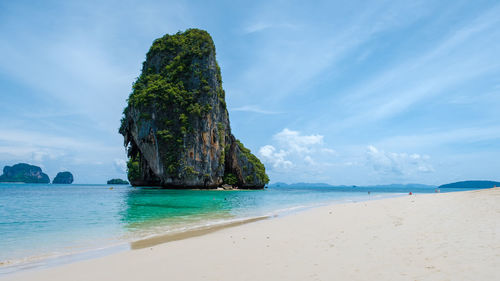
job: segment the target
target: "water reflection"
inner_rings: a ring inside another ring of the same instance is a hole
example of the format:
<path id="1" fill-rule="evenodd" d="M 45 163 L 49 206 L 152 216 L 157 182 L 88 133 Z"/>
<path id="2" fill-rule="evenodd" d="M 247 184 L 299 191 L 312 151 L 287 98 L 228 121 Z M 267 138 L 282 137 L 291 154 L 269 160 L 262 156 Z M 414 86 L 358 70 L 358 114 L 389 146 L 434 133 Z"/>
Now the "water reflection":
<path id="1" fill-rule="evenodd" d="M 198 226 L 202 223 L 207 224 L 230 220 L 236 218 L 240 214 L 239 210 L 253 206 L 256 207 L 261 200 L 259 196 L 262 192 L 256 191 L 222 191 L 200 190 L 173 190 L 150 188 L 135 188 L 127 191 L 125 208 L 122 212 L 121 221 L 132 236 L 140 236 L 184 229 Z"/>
<path id="2" fill-rule="evenodd" d="M 271 188 L 264 190 L 217 191 L 213 190 L 174 190 L 151 188 L 130 188 L 126 191 L 124 208 L 121 214 L 121 221 L 125 229 L 126 234 L 135 238 L 209 225 L 241 218 L 246 218 L 274 214 L 288 208 L 309 207 L 328 203 L 333 201 L 342 202 L 365 200 L 386 196 L 385 194 L 405 193 L 409 191 L 426 193 L 433 192 L 433 188 L 421 188 L 417 186 L 379 186 L 375 187 L 345 186 L 302 186 L 290 187 Z"/>

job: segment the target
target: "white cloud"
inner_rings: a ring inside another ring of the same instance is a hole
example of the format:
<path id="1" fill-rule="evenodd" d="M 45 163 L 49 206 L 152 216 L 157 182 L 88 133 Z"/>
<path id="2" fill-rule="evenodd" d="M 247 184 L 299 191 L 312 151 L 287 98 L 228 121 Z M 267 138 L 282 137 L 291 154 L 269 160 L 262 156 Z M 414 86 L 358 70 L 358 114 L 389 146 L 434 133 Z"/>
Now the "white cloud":
<path id="1" fill-rule="evenodd" d="M 336 153 L 336 151 L 332 149 L 328 148 L 322 148 L 321 150 L 322 152 L 335 155 Z"/>
<path id="2" fill-rule="evenodd" d="M 329 157 L 336 154 L 334 150 L 324 146 L 324 137 L 318 134 L 306 135 L 301 134 L 299 131 L 295 131 L 285 128 L 272 137 L 274 144 L 262 146 L 259 150 L 259 155 L 264 162 L 271 165 L 271 170 L 275 172 L 290 172 L 296 170 L 303 172 L 313 173 L 317 174 L 321 167 L 329 166 Z"/>
<path id="3" fill-rule="evenodd" d="M 367 148 L 366 155 L 367 165 L 371 166 L 375 171 L 382 174 L 399 175 L 405 175 L 405 176 L 417 173 L 423 173 L 434 172 L 433 166 L 429 163 L 430 157 L 427 155 L 401 153 L 387 152 L 380 150 L 370 144 Z"/>
<path id="4" fill-rule="evenodd" d="M 97 141 L 87 141 L 76 138 L 61 136 L 57 136 L 44 133 L 21 130 L 16 130 L 8 127 L 0 126 L 3 132 L 0 136 L 0 152 L 10 153 L 18 156 L 20 155 L 31 154 L 38 159 L 45 157 L 52 159 L 63 156 L 67 150 L 89 151 L 104 153 L 118 151 L 117 147 L 109 146 Z"/>
<path id="5" fill-rule="evenodd" d="M 323 135 L 302 135 L 297 131 L 293 131 L 286 128 L 280 132 L 274 135 L 273 139 L 279 143 L 283 147 L 287 150 L 294 153 L 312 153 L 318 146 L 323 144 Z"/>
<path id="6" fill-rule="evenodd" d="M 277 152 L 275 147 L 271 145 L 265 145 L 259 149 L 259 154 L 264 160 L 266 162 L 270 163 L 276 168 L 282 167 L 283 168 L 288 168 L 293 166 L 293 164 L 290 160 L 285 160 L 285 157 L 288 153 L 283 150 L 279 150 L 281 151 Z"/>
<path id="7" fill-rule="evenodd" d="M 260 107 L 252 105 L 246 105 L 244 106 L 232 108 L 229 110 L 233 111 L 250 112 L 264 114 L 279 114 L 280 112 L 273 111 L 260 108 Z"/>
<path id="8" fill-rule="evenodd" d="M 0 159 L 7 164 L 19 162 L 26 162 L 38 165 L 46 164 L 47 168 L 55 169 L 59 167 L 62 162 L 75 170 L 77 166 L 86 165 L 102 165 L 105 163 L 112 168 L 113 159 L 123 155 L 125 151 L 118 146 L 107 145 L 99 142 L 89 140 L 85 140 L 80 137 L 57 136 L 53 134 L 13 129 L 8 127 L 0 126 L 0 128 L 3 132 L 0 136 Z"/>
<path id="9" fill-rule="evenodd" d="M 252 33 L 257 32 L 270 28 L 272 25 L 268 23 L 260 22 L 256 22 L 254 23 L 253 23 L 244 28 L 244 32 L 247 33 Z"/>
<path id="10" fill-rule="evenodd" d="M 116 160 L 115 158 L 113 163 L 116 171 L 120 173 L 126 173 L 127 169 L 127 164 L 125 160 L 123 159 L 119 159 L 117 158 Z"/>
<path id="11" fill-rule="evenodd" d="M 272 28 L 296 28 L 295 24 L 283 22 L 284 23 L 276 23 L 259 21 L 258 22 L 254 22 L 248 25 L 244 28 L 244 33 L 248 34 L 263 31 Z"/>
<path id="12" fill-rule="evenodd" d="M 308 155 L 307 154 L 304 158 L 304 161 L 308 164 L 312 165 L 316 165 L 317 163 Z"/>

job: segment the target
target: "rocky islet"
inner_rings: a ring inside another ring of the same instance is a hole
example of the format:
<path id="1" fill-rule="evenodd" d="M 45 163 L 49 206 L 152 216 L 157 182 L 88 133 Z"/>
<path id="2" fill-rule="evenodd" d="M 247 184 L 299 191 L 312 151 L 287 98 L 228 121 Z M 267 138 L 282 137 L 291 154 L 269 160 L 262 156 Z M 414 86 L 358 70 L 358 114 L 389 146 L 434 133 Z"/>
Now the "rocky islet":
<path id="1" fill-rule="evenodd" d="M 225 99 L 220 69 L 217 63 L 214 43 L 210 35 L 205 31 L 197 29 L 189 29 L 173 35 L 167 35 L 155 40 L 146 56 L 141 75 L 134 84 L 125 109 L 119 132 L 123 135 L 128 154 L 128 179 L 132 185 L 145 186 L 160 186 L 178 188 L 215 188 L 225 183 L 243 188 L 263 188 L 269 181 L 264 165 L 232 134 Z"/>

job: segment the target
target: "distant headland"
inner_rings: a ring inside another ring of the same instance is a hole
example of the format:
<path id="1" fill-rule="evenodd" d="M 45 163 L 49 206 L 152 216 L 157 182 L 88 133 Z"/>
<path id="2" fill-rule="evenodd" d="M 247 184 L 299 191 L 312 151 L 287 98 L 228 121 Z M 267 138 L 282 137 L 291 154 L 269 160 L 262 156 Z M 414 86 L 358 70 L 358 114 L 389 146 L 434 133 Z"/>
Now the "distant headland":
<path id="1" fill-rule="evenodd" d="M 500 182 L 493 181 L 477 180 L 472 180 L 468 181 L 463 181 L 446 184 L 439 186 L 439 188 L 478 188 L 482 189 L 485 188 L 500 187 Z"/>

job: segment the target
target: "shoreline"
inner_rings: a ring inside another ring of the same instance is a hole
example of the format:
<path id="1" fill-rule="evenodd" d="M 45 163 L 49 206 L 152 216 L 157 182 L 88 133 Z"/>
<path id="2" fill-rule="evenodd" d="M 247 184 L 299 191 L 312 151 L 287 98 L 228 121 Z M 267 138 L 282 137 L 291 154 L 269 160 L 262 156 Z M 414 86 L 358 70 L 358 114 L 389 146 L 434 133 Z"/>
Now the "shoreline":
<path id="1" fill-rule="evenodd" d="M 170 233 L 162 234 L 158 234 L 134 240 L 121 242 L 121 243 L 83 250 L 78 252 L 66 253 L 58 255 L 36 258 L 38 257 L 29 257 L 25 259 L 31 261 L 25 261 L 0 263 L 0 278 L 23 272 L 33 271 L 61 266 L 67 265 L 72 263 L 99 258 L 127 251 L 131 251 L 141 249 L 175 241 L 201 236 L 228 228 L 277 217 L 279 215 L 266 215 L 262 216 L 238 219 L 207 225 L 191 228 L 186 230 L 174 231 Z"/>
<path id="2" fill-rule="evenodd" d="M 237 217 L 223 221 L 215 221 L 207 223 L 204 221 L 200 221 L 201 225 L 169 231 L 166 233 L 158 233 L 131 240 L 126 240 L 117 243 L 106 245 L 102 245 L 96 248 L 91 248 L 83 249 L 79 251 L 56 254 L 49 254 L 41 256 L 31 256 L 16 260 L 5 260 L 0 263 L 0 278 L 10 276 L 15 274 L 68 265 L 74 263 L 103 257 L 119 253 L 153 246 L 174 241 L 205 235 L 210 233 L 237 226 L 262 220 L 277 218 L 281 218 L 314 209 L 330 205 L 349 204 L 359 202 L 381 200 L 403 196 L 403 193 L 377 193 L 371 196 L 361 195 L 355 197 L 331 200 L 326 202 L 317 202 L 306 205 L 297 205 L 281 209 L 273 210 L 263 215 L 259 215 L 243 217 Z"/>
<path id="3" fill-rule="evenodd" d="M 133 268 L 155 280 L 167 273 L 164 268 L 152 266 L 166 262 L 165 267 L 176 272 L 196 263 L 188 257 L 207 261 L 199 271 L 190 272 L 180 280 L 200 280 L 202 275 L 213 277 L 208 279 L 229 280 L 233 277 L 230 273 L 237 269 L 249 275 L 235 280 L 247 280 L 256 274 L 249 269 L 262 267 L 277 280 L 300 280 L 290 275 L 284 279 L 269 270 L 268 262 L 273 267 L 290 270 L 303 277 L 304 272 L 315 272 L 323 277 L 342 276 L 332 273 L 328 268 L 320 267 L 323 262 L 318 260 L 312 268 L 310 262 L 318 257 L 331 258 L 325 253 L 337 248 L 342 258 L 335 262 L 341 264 L 350 261 L 356 265 L 357 271 L 349 271 L 347 266 L 339 266 L 340 271 L 355 276 L 366 266 L 376 271 L 382 276 L 387 276 L 379 267 L 390 272 L 395 271 L 385 263 L 375 266 L 371 263 L 381 262 L 371 256 L 389 256 L 386 247 L 396 247 L 399 254 L 397 259 L 404 258 L 410 253 L 410 259 L 430 246 L 426 243 L 434 244 L 438 242 L 437 252 L 450 243 L 449 238 L 456 234 L 443 231 L 436 235 L 436 229 L 425 230 L 428 225 L 438 228 L 448 224 L 461 228 L 466 242 L 482 243 L 473 239 L 477 233 L 472 233 L 474 228 L 461 226 L 457 219 L 462 219 L 469 224 L 475 224 L 479 221 L 492 220 L 498 219 L 500 188 L 480 190 L 433 194 L 422 194 L 377 200 L 373 200 L 316 207 L 271 220 L 263 218 L 251 222 L 228 226 L 222 226 L 212 231 L 201 230 L 197 235 L 154 237 L 141 241 L 133 249 L 101 257 L 44 269 L 17 272 L 0 277 L 1 280 L 91 280 L 136 280 L 127 274 Z M 497 206 L 497 212 L 485 213 L 483 218 L 462 218 L 453 213 L 454 209 L 466 217 L 468 211 L 477 215 L 479 209 L 483 210 L 488 207 Z M 394 237 L 385 242 L 383 247 L 377 247 L 377 239 L 394 236 L 408 224 L 412 227 L 413 232 L 408 232 L 406 237 Z M 485 244 L 500 242 L 495 236 L 495 228 L 485 228 L 481 232 L 489 232 Z M 473 261 L 464 268 L 482 267 L 482 276 L 490 276 L 492 267 L 482 266 Z M 430 263 L 429 268 L 424 267 L 419 270 L 431 272 L 434 252 L 430 251 L 430 256 L 418 261 Z M 125 264 L 124 272 L 118 271 L 115 276 L 109 271 L 119 264 Z M 402 274 L 391 277 L 406 280 L 406 277 L 421 275 Z M 500 262 L 498 256 L 492 255 L 489 263 Z M 218 268 L 223 272 L 216 276 L 210 266 Z M 424 236 L 411 241 L 415 231 Z M 359 255 L 354 255 L 349 247 L 358 248 Z M 373 243 L 372 253 L 362 253 Z M 470 262 L 470 254 L 458 256 Z M 246 270 L 239 264 L 251 261 Z M 227 250 L 229 253 L 217 251 L 213 247 Z M 467 208 L 467 202 L 478 208 Z M 407 248 L 397 247 L 403 241 Z M 484 224 L 478 224 L 475 228 L 484 228 Z M 454 246 L 447 251 L 457 251 Z M 288 266 L 298 262 L 292 269 Z M 467 279 L 460 275 L 455 275 L 461 279 Z M 450 215 L 448 221 L 443 215 Z M 338 239 L 342 241 L 324 242 Z M 398 260 L 393 260 L 394 263 L 402 263 Z M 354 228 L 362 231 L 352 232 Z M 302 252 L 299 258 L 296 252 Z M 145 264 L 146 260 L 153 265 Z M 489 249 L 483 245 L 481 249 Z M 489 280 L 479 278 L 473 280 Z"/>
<path id="4" fill-rule="evenodd" d="M 225 229 L 238 226 L 255 222 L 268 219 L 273 216 L 260 216 L 262 217 L 257 217 L 232 221 L 229 222 L 191 229 L 187 231 L 170 233 L 161 235 L 156 235 L 151 237 L 138 240 L 134 241 L 130 243 L 130 249 L 135 250 L 142 249 L 158 245 L 175 241 L 183 240 L 191 238 L 205 235 Z"/>

